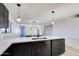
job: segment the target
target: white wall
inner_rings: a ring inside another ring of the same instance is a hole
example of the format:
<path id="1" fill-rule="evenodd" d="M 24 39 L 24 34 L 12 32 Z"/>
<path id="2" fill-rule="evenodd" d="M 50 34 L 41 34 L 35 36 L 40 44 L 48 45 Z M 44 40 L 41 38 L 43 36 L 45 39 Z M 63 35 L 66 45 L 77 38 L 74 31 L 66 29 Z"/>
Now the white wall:
<path id="1" fill-rule="evenodd" d="M 61 20 L 58 20 L 54 25 L 54 35 L 56 35 L 66 37 L 66 44 L 73 46 L 76 48 L 79 48 L 78 45 L 79 47 L 79 18 L 73 17 L 69 17 Z"/>
<path id="2" fill-rule="evenodd" d="M 51 24 L 49 25 L 44 26 L 44 35 L 49 36 L 51 36 L 53 33 L 52 29 L 53 29 L 52 25 Z"/>
<path id="3" fill-rule="evenodd" d="M 69 18 L 57 21 L 54 25 L 54 35 L 57 35 L 64 36 L 69 39 L 75 38 L 79 38 L 79 18 L 75 18 L 71 17 L 73 18 Z"/>
<path id="4" fill-rule="evenodd" d="M 13 34 L 17 34 L 18 36 L 18 33 L 19 25 L 14 21 L 15 20 L 10 17 L 9 19 L 11 24 L 12 29 L 11 27 L 11 29 Z"/>

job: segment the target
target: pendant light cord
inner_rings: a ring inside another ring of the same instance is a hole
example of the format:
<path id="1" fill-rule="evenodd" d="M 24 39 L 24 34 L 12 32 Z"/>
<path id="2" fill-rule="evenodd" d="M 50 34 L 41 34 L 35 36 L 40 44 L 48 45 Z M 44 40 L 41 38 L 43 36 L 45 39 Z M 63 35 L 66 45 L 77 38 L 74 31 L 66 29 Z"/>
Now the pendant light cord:
<path id="1" fill-rule="evenodd" d="M 52 11 L 53 17 L 52 21 L 54 21 L 54 11 Z"/>
<path id="2" fill-rule="evenodd" d="M 18 7 L 18 18 L 20 18 L 20 14 L 19 16 L 20 12 L 19 14 L 20 10 L 19 12 L 19 5 Z"/>
<path id="3" fill-rule="evenodd" d="M 18 9 L 18 18 L 20 18 L 20 6 L 22 5 L 18 4 L 17 3 Z"/>

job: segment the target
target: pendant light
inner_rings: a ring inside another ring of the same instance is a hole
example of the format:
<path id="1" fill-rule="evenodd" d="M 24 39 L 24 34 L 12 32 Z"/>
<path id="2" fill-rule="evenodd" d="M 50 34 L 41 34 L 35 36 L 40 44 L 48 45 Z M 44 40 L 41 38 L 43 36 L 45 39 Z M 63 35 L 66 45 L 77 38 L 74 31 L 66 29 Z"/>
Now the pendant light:
<path id="1" fill-rule="evenodd" d="M 18 4 L 17 3 L 18 9 L 18 13 L 17 22 L 21 22 L 20 13 L 20 6 L 22 5 Z"/>
<path id="2" fill-rule="evenodd" d="M 55 23 L 54 18 L 54 11 L 52 11 L 53 16 L 52 23 L 53 25 Z"/>
<path id="3" fill-rule="evenodd" d="M 53 19 L 52 22 L 53 25 L 55 23 Z"/>

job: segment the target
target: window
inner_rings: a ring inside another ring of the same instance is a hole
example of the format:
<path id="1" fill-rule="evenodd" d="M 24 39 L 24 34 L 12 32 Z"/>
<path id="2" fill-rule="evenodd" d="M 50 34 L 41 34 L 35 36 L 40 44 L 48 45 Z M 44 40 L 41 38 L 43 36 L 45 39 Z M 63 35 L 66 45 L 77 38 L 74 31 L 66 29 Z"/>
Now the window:
<path id="1" fill-rule="evenodd" d="M 8 29 L 4 28 L 0 28 L 0 32 L 2 33 L 6 33 L 4 32 L 9 33 L 11 32 L 11 27 L 6 28 Z"/>
<path id="2" fill-rule="evenodd" d="M 5 28 L 0 28 L 0 32 L 3 33 L 5 32 Z"/>

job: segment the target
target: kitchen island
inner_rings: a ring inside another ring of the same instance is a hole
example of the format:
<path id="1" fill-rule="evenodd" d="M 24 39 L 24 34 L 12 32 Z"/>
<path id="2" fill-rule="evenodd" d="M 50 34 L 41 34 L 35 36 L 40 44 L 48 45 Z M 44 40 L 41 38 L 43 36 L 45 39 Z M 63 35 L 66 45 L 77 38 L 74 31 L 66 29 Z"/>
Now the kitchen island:
<path id="1" fill-rule="evenodd" d="M 0 55 L 5 56 L 56 56 L 64 53 L 65 51 L 65 38 L 57 36 L 43 36 L 39 38 L 33 37 L 25 37 L 19 38 L 21 37 L 13 38 L 7 38 L 0 41 L 1 42 L 0 45 Z"/>

